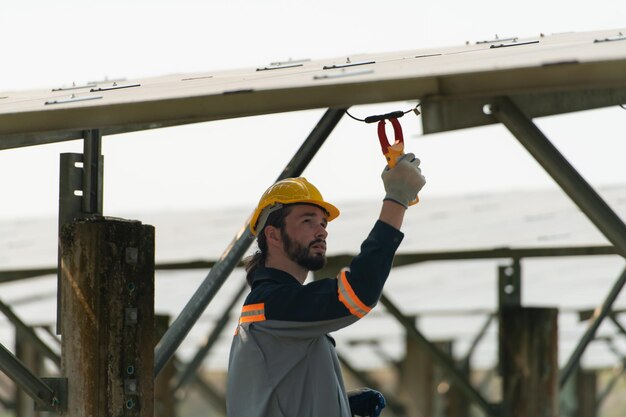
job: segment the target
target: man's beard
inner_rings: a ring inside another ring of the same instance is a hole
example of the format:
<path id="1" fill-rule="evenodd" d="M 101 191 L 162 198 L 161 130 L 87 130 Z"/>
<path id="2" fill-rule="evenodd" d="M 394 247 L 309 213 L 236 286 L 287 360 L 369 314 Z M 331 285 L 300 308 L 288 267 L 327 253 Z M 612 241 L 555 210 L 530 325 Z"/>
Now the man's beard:
<path id="1" fill-rule="evenodd" d="M 326 265 L 326 257 L 323 255 L 309 255 L 311 246 L 324 241 L 319 239 L 313 241 L 308 246 L 304 246 L 296 242 L 292 241 L 284 230 L 281 230 L 281 235 L 284 241 L 285 251 L 289 258 L 301 266 L 306 268 L 310 271 L 318 271 Z"/>

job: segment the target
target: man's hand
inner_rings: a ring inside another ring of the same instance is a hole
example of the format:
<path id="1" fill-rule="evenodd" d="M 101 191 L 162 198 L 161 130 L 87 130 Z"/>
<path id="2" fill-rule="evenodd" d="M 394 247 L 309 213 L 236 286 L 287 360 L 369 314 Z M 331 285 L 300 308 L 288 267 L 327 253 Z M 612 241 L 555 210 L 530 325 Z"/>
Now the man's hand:
<path id="1" fill-rule="evenodd" d="M 350 408 L 353 416 L 374 417 L 379 417 L 383 408 L 385 408 L 386 404 L 384 396 L 378 391 L 367 388 L 362 388 L 357 390 L 349 391 L 348 396 Z"/>
<path id="2" fill-rule="evenodd" d="M 422 189 L 426 181 L 419 168 L 420 160 L 416 158 L 413 153 L 407 153 L 399 158 L 395 167 L 391 169 L 386 166 L 381 175 L 384 185 L 386 193 L 384 200 L 391 200 L 407 208 L 410 202 L 414 201 L 417 197 L 418 192 Z"/>

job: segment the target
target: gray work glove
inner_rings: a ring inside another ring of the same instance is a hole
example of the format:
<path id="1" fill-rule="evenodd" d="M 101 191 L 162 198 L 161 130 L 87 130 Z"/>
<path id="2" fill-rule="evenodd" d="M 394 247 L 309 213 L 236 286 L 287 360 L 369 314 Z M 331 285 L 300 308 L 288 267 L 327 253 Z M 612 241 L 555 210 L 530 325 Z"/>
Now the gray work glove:
<path id="1" fill-rule="evenodd" d="M 417 194 L 425 184 L 425 178 L 421 173 L 419 166 L 420 162 L 413 153 L 407 153 L 399 158 L 395 167 L 391 169 L 386 166 L 381 175 L 384 185 L 386 193 L 384 200 L 391 200 L 400 204 L 407 208 L 409 204 L 417 198 Z"/>

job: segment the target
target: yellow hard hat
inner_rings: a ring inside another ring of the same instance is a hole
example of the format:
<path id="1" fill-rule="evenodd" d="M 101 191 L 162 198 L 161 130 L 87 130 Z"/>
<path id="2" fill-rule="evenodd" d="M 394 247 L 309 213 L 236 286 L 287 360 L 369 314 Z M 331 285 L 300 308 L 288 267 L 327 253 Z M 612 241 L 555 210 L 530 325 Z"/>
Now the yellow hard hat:
<path id="1" fill-rule="evenodd" d="M 298 203 L 311 204 L 318 206 L 325 210 L 328 214 L 328 221 L 331 221 L 339 216 L 340 212 L 336 207 L 325 201 L 318 189 L 301 176 L 297 178 L 288 178 L 277 182 L 270 187 L 262 196 L 250 222 L 250 231 L 256 236 L 259 230 L 263 228 L 270 213 L 280 208 L 286 204 L 294 204 Z"/>

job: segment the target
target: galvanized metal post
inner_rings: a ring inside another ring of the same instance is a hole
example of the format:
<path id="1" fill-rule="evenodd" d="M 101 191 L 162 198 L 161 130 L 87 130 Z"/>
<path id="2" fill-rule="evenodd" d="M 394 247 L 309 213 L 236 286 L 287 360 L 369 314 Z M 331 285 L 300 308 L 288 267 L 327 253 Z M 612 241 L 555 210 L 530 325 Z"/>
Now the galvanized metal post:
<path id="1" fill-rule="evenodd" d="M 97 129 L 93 129 L 84 132 L 83 172 L 83 179 L 82 183 L 83 187 L 82 204 L 82 212 L 88 214 L 102 214 L 103 204 L 103 157 L 101 154 L 101 139 L 102 141 L 101 131 Z"/>
<path id="2" fill-rule="evenodd" d="M 563 190 L 617 249 L 621 256 L 626 257 L 626 226 L 620 218 L 604 201 L 530 119 L 507 97 L 501 97 L 491 107 L 491 111 L 494 117 L 508 128 L 511 132 L 552 177 Z"/>
<path id="3" fill-rule="evenodd" d="M 482 410 L 488 417 L 497 417 L 497 405 L 490 404 L 481 395 L 470 383 L 463 373 L 456 367 L 451 358 L 447 356 L 425 338 L 410 319 L 402 314 L 400 310 L 383 294 L 380 301 L 385 307 L 399 322 L 407 330 L 407 335 L 423 346 L 433 359 L 444 371 L 451 378 L 451 383 L 455 384 L 465 397 Z"/>
<path id="4" fill-rule="evenodd" d="M 101 416 L 153 417 L 154 388 L 153 369 L 154 339 L 154 228 L 136 221 L 98 218 L 78 220 L 63 228 L 61 234 L 63 292 L 62 331 L 62 372 L 69 380 L 68 417 Z"/>
<path id="5" fill-rule="evenodd" d="M 172 356 L 225 281 L 253 242 L 254 237 L 250 231 L 248 221 L 244 225 L 217 262 L 168 330 L 158 344 L 155 351 L 155 358 L 154 377 L 158 375 L 165 364 Z M 329 109 L 315 127 L 298 151 L 279 176 L 277 180 L 300 175 L 335 127 L 345 113 L 345 109 Z"/>
<path id="6" fill-rule="evenodd" d="M 60 155 L 59 202 L 58 231 L 59 235 L 64 225 L 69 224 L 77 218 L 102 215 L 103 209 L 103 157 L 101 153 L 101 142 L 102 138 L 101 131 L 97 129 L 83 131 L 83 154 L 67 153 Z M 57 334 L 61 335 L 61 320 L 62 302 L 60 294 L 62 293 L 62 283 L 60 267 L 61 261 L 60 256 L 60 238 L 59 241 L 57 271 Z"/>

